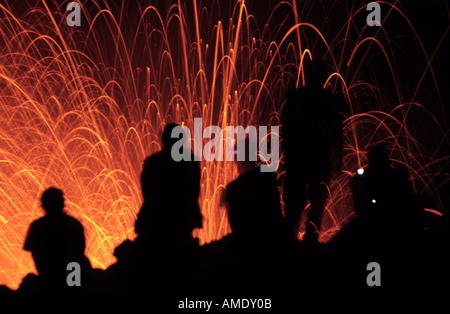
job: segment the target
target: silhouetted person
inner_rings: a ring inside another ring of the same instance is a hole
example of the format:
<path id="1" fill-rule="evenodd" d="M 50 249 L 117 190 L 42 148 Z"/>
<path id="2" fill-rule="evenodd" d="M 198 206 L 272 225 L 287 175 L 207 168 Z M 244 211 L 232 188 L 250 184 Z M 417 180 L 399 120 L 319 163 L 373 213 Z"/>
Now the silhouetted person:
<path id="1" fill-rule="evenodd" d="M 85 243 L 84 230 L 82 224 L 76 219 L 68 215 L 64 211 L 64 199 L 63 192 L 57 188 L 51 187 L 44 191 L 41 198 L 42 207 L 45 212 L 45 216 L 34 221 L 29 228 L 24 245 L 24 250 L 31 252 L 35 265 L 39 275 L 36 292 L 54 292 L 58 293 L 79 291 L 78 287 L 68 287 L 66 281 L 69 271 L 66 270 L 68 263 L 73 262 L 79 263 L 81 267 L 81 281 L 82 287 L 86 287 L 86 281 L 82 280 L 89 277 L 90 264 L 84 253 L 85 249 Z"/>
<path id="2" fill-rule="evenodd" d="M 422 229 L 422 207 L 418 198 L 414 193 L 406 176 L 403 172 L 392 167 L 389 161 L 389 153 L 383 144 L 379 144 L 372 147 L 367 154 L 369 163 L 362 174 L 355 175 L 350 181 L 355 207 L 356 217 L 341 230 L 328 244 L 333 256 L 329 258 L 335 266 L 334 273 L 342 276 L 334 281 L 338 284 L 345 283 L 348 290 L 356 290 L 367 289 L 366 278 L 367 274 L 366 265 L 370 262 L 376 262 L 380 264 L 382 269 L 382 289 L 390 291 L 400 291 L 407 289 L 418 290 L 420 286 L 419 270 L 420 242 L 420 237 Z"/>
<path id="3" fill-rule="evenodd" d="M 163 147 L 161 151 L 147 158 L 144 162 L 141 180 L 144 202 L 138 215 L 135 227 L 136 232 L 140 237 L 155 236 L 153 235 L 163 236 L 167 239 L 173 238 L 175 240 L 189 238 L 191 233 L 194 228 L 200 228 L 202 225 L 202 217 L 198 201 L 200 193 L 200 166 L 198 161 L 194 161 L 194 157 L 191 153 L 191 161 L 174 161 L 171 155 L 172 146 L 180 139 L 171 137 L 172 130 L 179 125 L 170 123 L 163 131 L 162 140 Z"/>
<path id="4" fill-rule="evenodd" d="M 173 145 L 180 139 L 172 137 L 172 130 L 179 125 L 169 123 L 163 131 L 162 139 L 163 147 L 161 151 L 147 158 L 144 163 L 141 179 L 144 201 L 135 224 L 135 229 L 137 236 L 135 249 L 139 264 L 138 268 L 143 274 L 139 284 L 142 289 L 155 289 L 159 291 L 182 291 L 189 287 L 194 287 L 197 273 L 198 255 L 198 240 L 192 237 L 192 230 L 202 226 L 202 216 L 198 202 L 200 190 L 200 169 L 199 162 L 194 160 L 194 156 L 190 153 L 192 161 L 174 161 L 171 152 Z"/>
<path id="5" fill-rule="evenodd" d="M 234 181 L 228 184 L 222 198 L 222 203 L 227 207 L 228 218 L 233 231 L 234 236 L 244 240 L 249 240 L 279 237 L 281 225 L 281 210 L 280 199 L 275 172 L 261 172 L 260 166 L 256 167 L 256 161 L 249 160 L 248 147 L 249 140 L 245 138 L 246 148 L 246 158 L 242 161 L 235 161 L 239 175 Z"/>
<path id="6" fill-rule="evenodd" d="M 326 77 L 323 62 L 315 62 L 309 67 L 305 65 L 305 86 L 288 92 L 285 104 L 281 113 L 282 146 L 285 154 L 285 165 L 286 173 L 283 197 L 286 205 L 285 223 L 290 236 L 297 239 L 300 219 L 308 198 L 311 205 L 307 221 L 306 232 L 304 239 L 309 242 L 317 242 L 318 234 L 316 228 L 320 230 L 323 211 L 326 204 L 328 194 L 326 186 L 334 173 L 340 169 L 342 156 L 342 127 L 343 117 L 341 113 L 345 111 L 345 103 L 342 97 L 323 88 Z"/>
<path id="7" fill-rule="evenodd" d="M 244 161 L 236 161 L 239 176 L 235 180 L 228 184 L 222 196 L 222 204 L 226 207 L 228 219 L 232 230 L 230 234 L 218 241 L 213 242 L 204 246 L 204 250 L 209 268 L 212 281 L 206 285 L 214 287 L 220 291 L 237 292 L 258 292 L 279 291 L 283 288 L 276 284 L 282 278 L 280 268 L 285 261 L 282 255 L 283 249 L 280 233 L 282 218 L 279 194 L 275 172 L 261 172 L 255 161 L 250 161 L 248 153 L 248 138 L 245 142 L 246 156 Z"/>
<path id="8" fill-rule="evenodd" d="M 384 144 L 379 144 L 372 147 L 368 152 L 368 164 L 363 174 L 352 179 L 351 185 L 354 192 L 354 196 L 356 211 L 360 213 L 363 212 L 371 213 L 373 217 L 384 229 L 383 234 L 394 234 L 398 237 L 407 238 L 415 238 L 421 234 L 423 223 L 423 208 L 421 202 L 414 192 L 410 183 L 405 173 L 391 166 L 389 160 L 389 153 Z"/>

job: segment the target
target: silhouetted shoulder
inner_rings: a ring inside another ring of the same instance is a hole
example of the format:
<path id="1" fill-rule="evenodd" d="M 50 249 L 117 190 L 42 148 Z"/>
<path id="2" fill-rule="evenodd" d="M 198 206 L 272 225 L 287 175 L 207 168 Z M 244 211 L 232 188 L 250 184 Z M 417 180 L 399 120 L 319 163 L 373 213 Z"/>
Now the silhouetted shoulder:
<path id="1" fill-rule="evenodd" d="M 23 249 L 26 251 L 31 251 L 36 248 L 36 246 L 37 236 L 42 233 L 45 224 L 44 219 L 46 217 L 42 217 L 32 222 L 29 227 L 25 241 Z"/>
<path id="2" fill-rule="evenodd" d="M 145 169 L 159 163 L 160 162 L 164 159 L 164 153 L 165 152 L 161 151 L 147 157 L 144 161 L 143 165 L 143 169 Z"/>
<path id="3" fill-rule="evenodd" d="M 51 217 L 45 216 L 38 219 L 31 223 L 25 240 L 23 249 L 27 251 L 32 251 L 38 249 L 43 245 L 45 241 L 59 241 L 63 238 L 73 238 L 79 249 L 85 249 L 84 229 L 81 223 L 75 218 L 66 214 L 62 214 L 55 217 Z"/>
<path id="4" fill-rule="evenodd" d="M 69 229 L 70 233 L 76 235 L 82 235 L 84 238 L 84 228 L 81 222 L 75 218 L 69 215 L 63 215 L 63 218 L 65 226 Z"/>
<path id="5" fill-rule="evenodd" d="M 277 180 L 275 172 L 261 172 L 259 167 L 257 167 L 245 174 L 240 176 L 233 181 L 228 184 L 226 190 L 226 194 L 234 193 L 235 190 L 240 193 L 248 193 L 248 190 L 254 190 L 254 192 L 260 194 L 260 198 L 264 198 L 264 191 L 274 191 L 273 188 L 277 189 Z M 244 187 L 244 191 L 240 190 Z"/>

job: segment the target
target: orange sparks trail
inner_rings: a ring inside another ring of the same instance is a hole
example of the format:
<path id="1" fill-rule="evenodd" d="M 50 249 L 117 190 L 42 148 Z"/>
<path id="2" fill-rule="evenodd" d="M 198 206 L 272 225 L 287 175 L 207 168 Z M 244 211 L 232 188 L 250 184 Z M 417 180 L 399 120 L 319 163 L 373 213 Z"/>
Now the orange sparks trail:
<path id="1" fill-rule="evenodd" d="M 275 2 L 264 21 L 259 21 L 251 10 L 260 4 L 235 1 L 233 6 L 224 8 L 218 1 L 191 1 L 155 2 L 159 6 L 101 1 L 82 1 L 81 27 L 69 27 L 66 23 L 66 2 L 50 0 L 34 3 L 20 1 L 0 4 L 0 282 L 16 289 L 27 272 L 35 272 L 31 255 L 21 249 L 29 224 L 43 214 L 39 202 L 40 193 L 49 186 L 59 187 L 65 192 L 67 212 L 84 223 L 88 255 L 94 267 L 105 268 L 114 262 L 113 249 L 126 238 L 134 239 L 134 222 L 142 200 L 139 177 L 144 157 L 159 150 L 159 138 L 166 122 L 182 123 L 192 129 L 194 117 L 201 117 L 204 125 L 277 125 L 286 89 L 303 85 L 302 58 L 325 58 L 332 68 L 327 83 L 328 87 L 345 94 L 349 104 L 344 133 L 346 138 L 344 167 L 329 186 L 330 197 L 322 228 L 322 240 L 326 242 L 351 216 L 353 211 L 347 182 L 357 169 L 365 166 L 367 145 L 377 141 L 390 142 L 395 162 L 408 169 L 416 191 L 439 205 L 431 211 L 438 213 L 444 211 L 432 178 L 440 171 L 431 166 L 444 161 L 432 159 L 433 152 L 425 154 L 423 148 L 410 132 L 409 117 L 416 111 L 433 121 L 435 130 L 444 129 L 436 115 L 414 100 L 414 95 L 404 90 L 396 63 L 403 55 L 397 51 L 395 42 L 383 28 L 375 29 L 354 22 L 360 15 L 365 21 L 366 8 L 356 6 L 344 11 L 348 20 L 337 28 L 332 22 L 314 21 L 314 13 L 307 2 Z M 222 190 L 236 175 L 230 162 L 203 162 L 201 204 L 204 217 L 203 229 L 194 231 L 203 244 L 219 238 L 230 232 L 226 216 L 218 201 Z M 401 8 L 390 5 L 382 19 L 395 18 L 410 25 L 410 40 L 421 42 Z M 389 95 L 378 87 L 377 75 L 380 67 L 396 93 Z M 418 55 L 430 65 L 429 55 L 419 49 Z M 375 52 L 382 63 L 372 64 L 370 58 Z M 334 29 L 335 37 L 328 36 L 330 28 Z M 419 90 L 419 86 L 409 86 L 408 90 Z M 372 107 L 360 106 L 368 101 Z M 278 176 L 283 179 L 282 165 Z"/>

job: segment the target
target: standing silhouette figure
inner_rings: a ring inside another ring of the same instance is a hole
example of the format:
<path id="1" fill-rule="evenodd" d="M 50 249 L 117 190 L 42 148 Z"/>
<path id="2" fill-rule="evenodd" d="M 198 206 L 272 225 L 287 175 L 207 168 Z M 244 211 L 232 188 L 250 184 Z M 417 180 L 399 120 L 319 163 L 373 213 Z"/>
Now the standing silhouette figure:
<path id="1" fill-rule="evenodd" d="M 82 280 L 89 278 L 89 274 L 91 267 L 89 261 L 84 254 L 85 248 L 85 243 L 84 230 L 82 224 L 76 219 L 68 215 L 64 211 L 64 199 L 63 192 L 59 189 L 51 187 L 43 192 L 41 199 L 42 208 L 45 210 L 45 216 L 34 221 L 29 228 L 24 245 L 24 250 L 31 252 L 38 274 L 38 283 L 35 292 L 57 292 L 55 293 L 80 291 L 75 287 L 69 287 L 66 282 L 66 278 L 69 273 L 66 269 L 69 262 L 77 262 L 81 268 L 81 285 L 85 288 L 87 282 Z"/>
<path id="2" fill-rule="evenodd" d="M 323 211 L 327 200 L 327 185 L 331 179 L 333 174 L 340 169 L 342 156 L 342 129 L 343 117 L 341 113 L 345 110 L 344 101 L 342 97 L 322 88 L 326 78 L 323 62 L 316 62 L 309 65 L 305 64 L 305 72 L 306 86 L 287 92 L 286 102 L 281 113 L 282 148 L 285 154 L 285 165 L 286 173 L 283 196 L 286 207 L 285 219 L 287 232 L 289 237 L 298 238 L 299 222 L 307 200 L 311 203 L 304 240 L 308 242 L 316 242 L 320 230 Z"/>

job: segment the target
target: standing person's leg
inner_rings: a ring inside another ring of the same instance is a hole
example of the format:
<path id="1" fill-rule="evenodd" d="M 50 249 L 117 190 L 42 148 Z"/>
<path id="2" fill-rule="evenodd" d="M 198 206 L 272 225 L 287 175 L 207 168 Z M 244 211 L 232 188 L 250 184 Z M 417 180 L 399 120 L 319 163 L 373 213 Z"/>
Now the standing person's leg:
<path id="1" fill-rule="evenodd" d="M 305 207 L 306 199 L 306 183 L 303 179 L 303 177 L 298 169 L 287 168 L 285 180 L 284 185 L 283 197 L 285 205 L 284 229 L 285 233 L 289 238 L 293 239 L 297 239 L 300 226 L 300 219 L 303 211 Z"/>
<path id="2" fill-rule="evenodd" d="M 323 214 L 327 200 L 328 196 L 328 192 L 325 183 L 314 182 L 309 185 L 308 194 L 311 206 L 307 220 L 307 222 L 304 240 L 308 242 L 318 242 L 322 221 Z"/>

